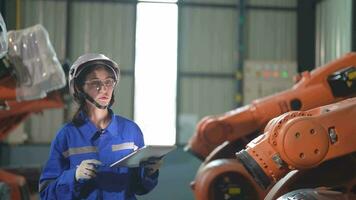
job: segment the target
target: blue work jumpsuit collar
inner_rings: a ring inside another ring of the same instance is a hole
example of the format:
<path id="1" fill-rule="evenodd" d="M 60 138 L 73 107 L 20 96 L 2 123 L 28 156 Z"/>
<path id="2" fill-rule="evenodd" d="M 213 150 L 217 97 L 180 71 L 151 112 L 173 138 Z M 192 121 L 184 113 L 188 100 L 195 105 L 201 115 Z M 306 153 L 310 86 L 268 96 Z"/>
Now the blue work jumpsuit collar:
<path id="1" fill-rule="evenodd" d="M 106 131 L 110 133 L 113 136 L 117 135 L 117 131 L 118 123 L 116 119 L 115 121 L 115 117 L 112 110 L 110 109 L 108 109 L 111 120 L 106 128 L 102 130 L 97 128 L 93 122 L 91 121 L 86 113 L 87 112 L 81 111 L 80 114 L 80 118 L 81 116 L 83 120 L 84 118 L 84 124 L 82 124 L 79 128 L 81 132 L 86 133 L 87 133 L 90 138 L 93 139 L 93 137 L 95 137 L 97 132 L 99 131 L 107 133 L 106 132 Z"/>

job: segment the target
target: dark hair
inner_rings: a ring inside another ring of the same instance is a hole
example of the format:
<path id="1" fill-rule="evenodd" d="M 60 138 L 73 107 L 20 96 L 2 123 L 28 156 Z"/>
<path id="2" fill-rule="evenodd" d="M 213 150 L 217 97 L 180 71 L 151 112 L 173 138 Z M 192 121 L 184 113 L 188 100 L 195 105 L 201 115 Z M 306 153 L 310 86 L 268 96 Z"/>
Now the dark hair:
<path id="1" fill-rule="evenodd" d="M 83 89 L 84 84 L 88 75 L 89 74 L 94 71 L 100 68 L 104 68 L 108 72 L 112 74 L 113 72 L 103 65 L 99 65 L 93 64 L 89 66 L 88 66 L 82 70 L 78 77 L 74 79 L 74 91 L 75 91 L 73 95 L 74 99 L 79 105 L 79 107 L 73 116 L 72 120 L 70 121 L 76 126 L 80 126 L 85 123 L 84 122 L 84 118 L 80 115 L 82 111 L 86 114 L 88 113 L 87 110 L 86 101 L 84 96 L 82 92 L 84 92 Z M 114 98 L 114 90 L 108 107 L 111 107 L 115 101 Z"/>

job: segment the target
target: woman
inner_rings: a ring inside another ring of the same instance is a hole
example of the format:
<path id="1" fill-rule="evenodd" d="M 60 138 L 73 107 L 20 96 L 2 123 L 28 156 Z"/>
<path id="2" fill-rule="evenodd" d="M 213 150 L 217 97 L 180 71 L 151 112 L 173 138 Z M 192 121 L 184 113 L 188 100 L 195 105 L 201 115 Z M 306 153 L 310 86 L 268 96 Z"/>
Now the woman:
<path id="1" fill-rule="evenodd" d="M 134 122 L 117 115 L 114 115 L 110 107 L 114 102 L 114 88 L 119 80 L 120 70 L 115 62 L 101 54 L 84 54 L 75 61 L 69 72 L 69 85 L 70 93 L 78 104 L 79 108 L 72 120 L 61 128 L 52 143 L 49 159 L 44 168 L 40 178 L 39 188 L 41 199 L 136 199 L 135 194 L 144 194 L 156 187 L 158 176 L 158 169 L 162 161 L 158 159 L 143 163 L 138 168 L 110 168 L 109 165 L 144 145 L 143 136 L 139 127 Z"/>

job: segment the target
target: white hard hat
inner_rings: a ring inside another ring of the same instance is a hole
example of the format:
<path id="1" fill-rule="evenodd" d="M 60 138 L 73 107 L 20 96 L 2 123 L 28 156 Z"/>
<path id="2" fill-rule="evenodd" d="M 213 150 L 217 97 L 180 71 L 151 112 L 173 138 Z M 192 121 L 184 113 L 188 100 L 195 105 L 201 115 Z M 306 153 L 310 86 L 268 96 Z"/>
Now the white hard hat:
<path id="1" fill-rule="evenodd" d="M 120 70 L 118 64 L 104 55 L 102 54 L 90 53 L 88 53 L 81 56 L 74 62 L 69 71 L 69 75 L 68 80 L 69 90 L 71 95 L 74 96 L 75 91 L 74 86 L 75 80 L 85 68 L 90 66 L 97 65 L 102 65 L 107 67 L 112 70 L 115 77 L 116 82 L 119 82 L 120 74 Z"/>

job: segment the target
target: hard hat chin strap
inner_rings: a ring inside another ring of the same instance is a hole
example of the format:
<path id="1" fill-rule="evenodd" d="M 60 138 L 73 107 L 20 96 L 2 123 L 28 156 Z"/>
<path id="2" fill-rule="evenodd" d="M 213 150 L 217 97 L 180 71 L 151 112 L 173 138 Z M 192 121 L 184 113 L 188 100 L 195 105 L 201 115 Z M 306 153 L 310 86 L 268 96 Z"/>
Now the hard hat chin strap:
<path id="1" fill-rule="evenodd" d="M 100 109 L 104 109 L 108 108 L 108 104 L 107 106 L 103 106 L 101 105 L 97 102 L 90 96 L 86 93 L 84 92 L 79 91 L 81 92 L 79 92 L 80 94 L 81 95 L 96 106 L 96 107 Z"/>

